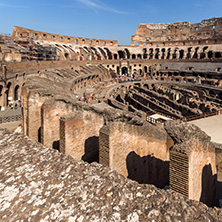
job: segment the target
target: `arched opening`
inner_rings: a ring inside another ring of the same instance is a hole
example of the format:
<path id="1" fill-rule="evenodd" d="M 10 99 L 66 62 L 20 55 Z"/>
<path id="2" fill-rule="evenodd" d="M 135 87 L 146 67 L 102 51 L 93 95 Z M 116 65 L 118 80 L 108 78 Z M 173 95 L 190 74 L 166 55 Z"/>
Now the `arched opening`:
<path id="1" fill-rule="evenodd" d="M 5 92 L 6 99 L 7 103 L 8 106 L 9 102 L 13 100 L 12 89 L 12 84 L 10 81 L 7 85 L 7 90 Z"/>
<path id="2" fill-rule="evenodd" d="M 135 46 L 139 46 L 139 42 L 135 42 Z"/>
<path id="3" fill-rule="evenodd" d="M 175 49 L 173 54 L 172 57 L 174 59 L 178 58 L 177 57 L 177 49 Z"/>
<path id="4" fill-rule="evenodd" d="M 119 57 L 119 59 L 124 59 L 125 57 L 125 55 L 123 51 L 118 51 Z"/>
<path id="5" fill-rule="evenodd" d="M 148 54 L 147 53 L 147 49 L 145 47 L 143 50 L 143 59 L 147 59 Z"/>
<path id="6" fill-rule="evenodd" d="M 171 49 L 169 47 L 167 54 L 167 59 L 170 59 L 170 55 Z"/>
<path id="7" fill-rule="evenodd" d="M 191 57 L 191 48 L 192 50 L 191 46 L 189 49 L 188 47 L 188 51 L 187 54 L 186 59 L 190 59 Z"/>
<path id="8" fill-rule="evenodd" d="M 220 58 L 221 57 L 221 53 L 219 52 L 215 52 L 215 58 Z"/>
<path id="9" fill-rule="evenodd" d="M 148 70 L 146 65 L 145 67 L 144 65 L 144 72 L 147 73 L 147 69 Z"/>
<path id="10" fill-rule="evenodd" d="M 204 59 L 205 58 L 205 54 L 206 53 L 202 52 L 200 54 L 200 59 Z"/>
<path id="11" fill-rule="evenodd" d="M 4 104 L 4 97 L 2 95 L 3 86 L 1 84 L 0 87 L 0 111 L 2 106 L 3 108 Z"/>
<path id="12" fill-rule="evenodd" d="M 19 85 L 16 85 L 16 86 L 14 90 L 14 101 L 18 100 L 19 96 Z"/>
<path id="13" fill-rule="evenodd" d="M 137 57 L 139 59 L 143 58 L 142 57 L 141 54 L 138 54 Z"/>
<path id="14" fill-rule="evenodd" d="M 67 53 L 64 54 L 65 58 L 65 59 L 69 59 L 69 54 Z"/>
<path id="15" fill-rule="evenodd" d="M 165 48 L 164 48 L 160 51 L 162 51 L 162 54 L 161 59 L 164 59 L 165 55 Z"/>
<path id="16" fill-rule="evenodd" d="M 158 47 L 155 51 L 155 59 L 159 59 L 159 49 Z"/>
<path id="17" fill-rule="evenodd" d="M 107 59 L 106 53 L 102 48 L 98 47 L 98 49 L 101 53 L 103 55 L 104 59 Z"/>
<path id="18" fill-rule="evenodd" d="M 136 59 L 136 55 L 134 54 L 132 54 L 132 59 Z"/>
<path id="19" fill-rule="evenodd" d="M 153 57 L 153 49 L 151 47 L 149 54 L 149 59 L 152 59 Z"/>
<path id="20" fill-rule="evenodd" d="M 119 76 L 119 66 L 115 67 L 117 68 L 117 73 Z"/>
<path id="21" fill-rule="evenodd" d="M 104 50 L 106 50 L 109 61 L 110 60 L 112 59 L 112 54 L 108 48 L 104 48 Z"/>
<path id="22" fill-rule="evenodd" d="M 213 56 L 213 53 L 214 52 L 210 51 L 208 53 L 208 57 L 210 60 Z"/>
<path id="23" fill-rule="evenodd" d="M 198 46 L 195 50 L 193 57 L 195 59 L 197 59 L 198 55 L 198 53 L 197 53 L 199 48 Z"/>
<path id="24" fill-rule="evenodd" d="M 122 67 L 122 71 L 121 69 L 122 73 L 122 75 L 128 75 L 128 68 L 126 67 Z"/>
<path id="25" fill-rule="evenodd" d="M 117 54 L 114 54 L 114 60 L 117 60 Z"/>
<path id="26" fill-rule="evenodd" d="M 126 48 L 125 47 L 125 51 L 126 53 L 127 59 L 130 59 L 130 53 L 128 49 Z"/>
<path id="27" fill-rule="evenodd" d="M 183 59 L 184 55 L 184 50 L 180 50 L 179 52 L 180 54 L 179 55 L 179 59 Z"/>

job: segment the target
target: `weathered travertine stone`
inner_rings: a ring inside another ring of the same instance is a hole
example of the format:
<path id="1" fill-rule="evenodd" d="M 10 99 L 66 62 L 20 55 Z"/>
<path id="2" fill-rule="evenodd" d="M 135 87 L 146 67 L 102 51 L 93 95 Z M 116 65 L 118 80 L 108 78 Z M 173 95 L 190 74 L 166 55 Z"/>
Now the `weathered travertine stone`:
<path id="1" fill-rule="evenodd" d="M 198 202 L 186 199 L 181 195 L 172 191 L 166 191 L 160 190 L 151 185 L 139 185 L 138 183 L 125 178 L 116 172 L 96 163 L 89 164 L 82 161 L 78 162 L 67 155 L 60 154 L 56 150 L 48 148 L 21 135 L 4 130 L 0 130 L 0 217 L 2 221 L 71 221 L 222 221 L 222 211 L 216 208 L 210 208 L 203 204 Z"/>

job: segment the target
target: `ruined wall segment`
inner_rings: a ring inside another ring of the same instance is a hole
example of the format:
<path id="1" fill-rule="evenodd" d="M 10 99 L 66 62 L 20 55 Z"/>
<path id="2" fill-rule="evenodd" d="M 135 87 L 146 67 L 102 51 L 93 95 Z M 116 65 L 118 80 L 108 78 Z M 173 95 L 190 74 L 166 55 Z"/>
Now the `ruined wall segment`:
<path id="1" fill-rule="evenodd" d="M 222 221 L 221 210 L 217 208 L 210 208 L 203 204 L 195 201 L 188 200 L 178 193 L 171 191 L 165 191 L 158 189 L 151 185 L 141 185 L 134 181 L 125 178 L 115 171 L 96 163 L 91 164 L 81 161 L 77 161 L 67 155 L 62 154 L 53 149 L 48 148 L 18 134 L 10 132 L 0 129 L 0 157 L 1 161 L 0 170 L 0 193 L 1 207 L 0 211 L 1 217 L 4 221 L 26 220 L 35 221 L 45 220 L 46 221 L 73 221 L 77 220 L 86 221 L 94 220 L 101 221 L 165 221 L 169 220 L 174 221 Z M 4 206 L 10 205 L 10 208 Z"/>
<path id="2" fill-rule="evenodd" d="M 192 24 L 189 22 L 163 23 L 155 24 L 151 23 L 147 24 L 140 24 L 137 29 L 135 35 L 132 36 L 131 46 L 135 44 L 135 42 L 143 43 L 154 42 L 159 42 L 163 41 L 166 42 L 170 41 L 174 42 L 181 41 L 200 40 L 203 39 L 207 40 L 211 39 L 215 39 L 214 43 L 217 43 L 217 39 L 221 41 L 222 19 L 221 17 L 219 18 L 213 18 L 204 20 L 200 23 L 194 23 Z"/>
<path id="3" fill-rule="evenodd" d="M 116 40 L 110 40 L 94 39 L 88 38 L 74 37 L 62 35 L 55 34 L 44 32 L 34 30 L 16 26 L 14 26 L 13 31 L 12 37 L 23 38 L 31 38 L 34 40 L 39 41 L 43 40 L 44 41 L 56 42 L 67 43 L 78 45 L 82 45 L 101 46 L 116 46 L 118 45 L 118 41 Z"/>
<path id="4" fill-rule="evenodd" d="M 179 123 L 170 121 L 167 121 L 165 125 L 165 129 L 175 142 L 175 144 L 170 150 L 170 188 L 178 192 L 191 199 L 195 200 L 200 201 L 210 206 L 214 206 L 216 198 L 216 189 L 217 173 L 216 166 L 215 149 L 214 145 L 210 141 L 210 137 L 208 136 L 196 126 L 183 123 Z"/>
<path id="5" fill-rule="evenodd" d="M 115 170 L 126 177 L 137 181 L 140 183 L 145 183 L 154 184 L 155 186 L 163 188 L 164 186 L 168 184 L 169 152 L 168 154 L 169 144 L 167 138 L 167 134 L 159 128 L 150 124 L 144 122 L 142 125 L 132 124 L 125 122 L 120 121 L 116 122 L 108 122 L 100 131 L 100 160 L 107 166 Z"/>
<path id="6" fill-rule="evenodd" d="M 84 110 L 84 107 L 80 107 L 71 114 L 62 116 L 60 120 L 60 142 L 61 144 L 60 151 L 71 156 L 77 160 L 83 160 L 88 162 L 99 161 L 99 131 L 101 127 L 102 127 L 104 123 L 104 119 L 102 115 L 89 109 Z"/>

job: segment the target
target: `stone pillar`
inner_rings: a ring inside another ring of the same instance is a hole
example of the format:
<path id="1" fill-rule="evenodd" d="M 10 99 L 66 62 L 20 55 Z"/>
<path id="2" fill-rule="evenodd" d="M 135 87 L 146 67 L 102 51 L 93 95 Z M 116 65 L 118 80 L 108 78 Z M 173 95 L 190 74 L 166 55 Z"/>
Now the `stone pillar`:
<path id="1" fill-rule="evenodd" d="M 62 101 L 47 100 L 42 106 L 41 111 L 41 143 L 46 146 L 50 148 L 54 148 L 58 150 L 59 150 L 60 138 L 59 125 L 60 127 L 60 117 L 67 114 L 72 112 L 73 110 L 71 106 L 68 106 L 68 104 Z"/>
<path id="2" fill-rule="evenodd" d="M 32 139 L 36 141 L 40 141 L 40 137 L 41 121 L 41 109 L 42 105 L 46 100 L 50 98 L 50 94 L 49 96 L 46 92 L 46 96 L 42 95 L 41 97 L 41 92 L 30 91 L 28 94 L 27 99 L 27 116 L 26 123 L 27 125 L 26 132 L 30 139 Z"/>
<path id="3" fill-rule="evenodd" d="M 203 202 L 209 206 L 214 206 L 216 198 L 216 168 L 215 149 L 214 145 L 210 142 L 211 138 L 208 136 L 196 126 L 183 123 L 178 123 L 175 121 L 169 121 L 165 123 L 165 128 L 168 133 L 174 140 L 175 144 L 170 150 L 170 168 L 169 172 L 170 178 L 170 189 L 178 192 L 182 194 L 190 199 Z"/>
<path id="4" fill-rule="evenodd" d="M 109 148 L 110 150 L 109 143 L 109 126 L 105 125 L 100 129 L 99 136 L 99 163 L 107 167 L 111 166 L 110 165 L 110 157 Z"/>

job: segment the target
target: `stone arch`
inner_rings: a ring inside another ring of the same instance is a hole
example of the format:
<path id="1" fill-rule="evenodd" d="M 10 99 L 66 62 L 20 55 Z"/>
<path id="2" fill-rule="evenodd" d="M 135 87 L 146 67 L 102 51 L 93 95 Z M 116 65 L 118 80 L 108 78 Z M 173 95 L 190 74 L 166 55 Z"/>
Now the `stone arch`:
<path id="1" fill-rule="evenodd" d="M 192 47 L 189 47 L 187 52 L 186 59 L 190 59 L 191 57 L 191 53 Z"/>
<path id="2" fill-rule="evenodd" d="M 215 52 L 215 58 L 221 58 L 221 52 Z"/>
<path id="3" fill-rule="evenodd" d="M 147 59 L 148 54 L 147 53 L 147 49 L 145 47 L 143 50 L 143 59 Z"/>
<path id="4" fill-rule="evenodd" d="M 149 51 L 149 59 L 153 59 L 153 48 L 150 48 Z"/>
<path id="5" fill-rule="evenodd" d="M 94 56 L 95 55 L 97 60 L 101 60 L 101 56 L 100 53 L 95 49 L 97 48 L 91 47 L 90 46 L 91 50 L 94 52 Z"/>
<path id="6" fill-rule="evenodd" d="M 159 48 L 156 48 L 155 51 L 155 59 L 159 59 Z"/>
<path id="7" fill-rule="evenodd" d="M 178 48 L 175 48 L 173 54 L 172 55 L 172 59 L 177 59 L 177 56 Z"/>
<path id="8" fill-rule="evenodd" d="M 134 54 L 132 54 L 132 59 L 136 59 L 136 55 Z"/>
<path id="9" fill-rule="evenodd" d="M 120 50 L 118 51 L 119 59 L 125 59 L 125 55 L 124 51 Z"/>
<path id="10" fill-rule="evenodd" d="M 98 47 L 99 51 L 100 51 L 104 58 L 105 59 L 107 59 L 107 57 L 106 53 L 102 48 Z"/>
<path id="11" fill-rule="evenodd" d="M 142 58 L 141 54 L 138 54 L 137 57 L 137 59 L 141 59 Z"/>
<path id="12" fill-rule="evenodd" d="M 167 55 L 166 59 L 170 59 L 171 53 L 171 48 L 168 48 L 167 53 Z"/>
<path id="13" fill-rule="evenodd" d="M 125 47 L 125 51 L 127 59 L 130 59 L 130 53 L 128 49 L 126 48 Z"/>
<path id="14" fill-rule="evenodd" d="M 121 72 L 122 70 L 122 75 L 128 75 L 128 69 L 125 65 L 123 68 L 122 66 Z"/>
<path id="15" fill-rule="evenodd" d="M 165 48 L 162 48 L 161 50 L 162 54 L 161 59 L 164 59 L 165 57 L 165 50 L 166 52 Z"/>
<path id="16" fill-rule="evenodd" d="M 69 53 L 66 52 L 64 55 L 66 59 L 69 59 Z"/>
<path id="17" fill-rule="evenodd" d="M 180 50 L 179 53 L 179 59 L 183 59 L 184 55 L 184 50 Z"/>
<path id="18" fill-rule="evenodd" d="M 213 58 L 213 51 L 209 51 L 208 53 L 208 57 L 209 59 Z"/>
<path id="19" fill-rule="evenodd" d="M 106 50 L 107 58 L 110 60 L 112 60 L 112 54 L 108 48 L 104 48 L 105 52 Z"/>
<path id="20" fill-rule="evenodd" d="M 193 57 L 195 59 L 199 58 L 198 57 L 198 53 L 199 47 L 196 47 L 195 50 Z"/>
<path id="21" fill-rule="evenodd" d="M 3 85 L 0 85 L 0 111 L 2 106 L 3 108 L 4 106 L 4 97 L 2 93 L 3 93 Z"/>
<path id="22" fill-rule="evenodd" d="M 139 42 L 135 42 L 134 46 L 135 44 L 135 46 L 139 46 Z"/>
<path id="23" fill-rule="evenodd" d="M 8 106 L 9 101 L 12 101 L 13 99 L 13 92 L 12 83 L 10 82 L 8 82 L 7 87 L 7 91 L 6 89 L 5 93 L 7 104 Z"/>
<path id="24" fill-rule="evenodd" d="M 20 86 L 18 85 L 16 85 L 14 89 L 14 101 L 18 100 L 20 96 Z"/>

